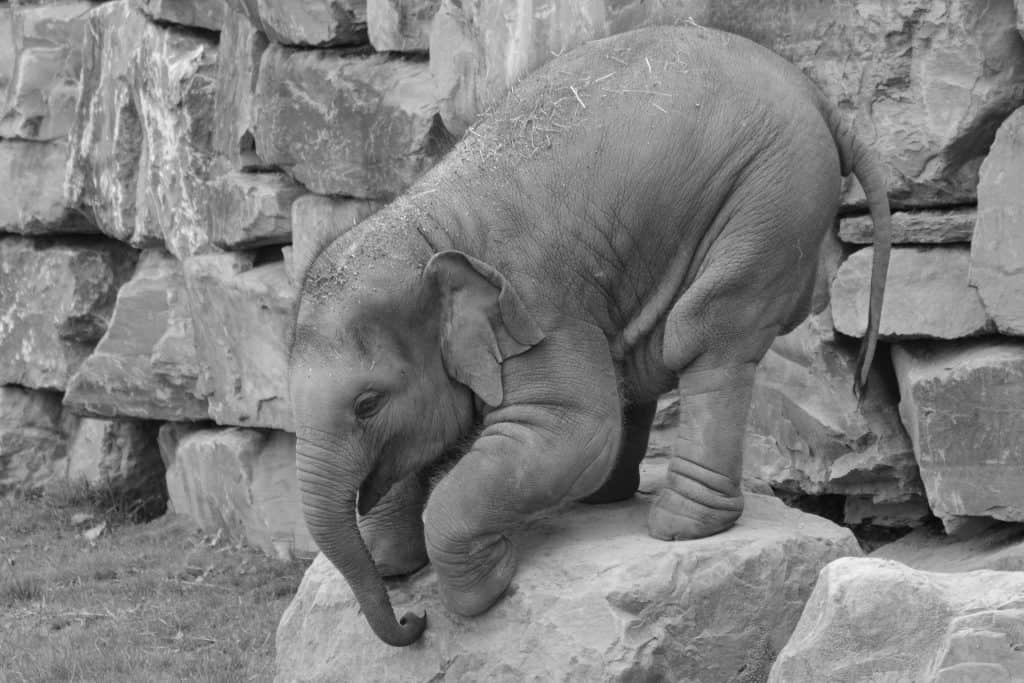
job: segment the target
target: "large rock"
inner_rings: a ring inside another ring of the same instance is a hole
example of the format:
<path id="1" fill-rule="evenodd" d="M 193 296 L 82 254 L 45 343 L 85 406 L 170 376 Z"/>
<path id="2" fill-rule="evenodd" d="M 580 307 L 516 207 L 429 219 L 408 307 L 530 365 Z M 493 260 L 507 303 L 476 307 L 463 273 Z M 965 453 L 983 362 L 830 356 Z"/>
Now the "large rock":
<path id="1" fill-rule="evenodd" d="M 983 569 L 1024 572 L 1024 524 L 996 523 L 965 537 L 950 536 L 928 527 L 916 529 L 897 540 L 882 546 L 870 554 L 873 558 L 893 560 L 917 569 L 936 572 L 965 572 Z"/>
<path id="2" fill-rule="evenodd" d="M 957 209 L 926 211 L 897 211 L 892 213 L 892 240 L 894 244 L 939 244 L 965 242 L 971 242 L 977 216 L 977 211 L 973 208 L 957 208 Z M 870 217 L 866 215 L 841 218 L 839 236 L 843 241 L 856 244 L 874 244 L 874 229 Z"/>
<path id="3" fill-rule="evenodd" d="M 900 410 L 914 445 L 916 457 L 932 511 L 953 531 L 962 523 L 961 517 L 982 516 L 1007 521 L 1024 521 L 1024 342 L 994 339 L 969 343 L 895 346 L 892 353 L 902 398 Z"/>
<path id="4" fill-rule="evenodd" d="M 167 424 L 161 428 L 159 437 L 160 451 L 166 465 L 166 477 L 170 506 L 173 511 L 190 517 L 202 528 L 211 534 L 221 530 L 234 540 L 244 541 L 272 555 L 284 558 L 313 556 L 317 550 L 306 528 L 301 512 L 294 465 L 295 437 L 289 433 L 236 428 L 220 429 L 197 429 L 184 425 Z"/>
<path id="5" fill-rule="evenodd" d="M 969 285 L 968 279 L 970 251 L 968 245 L 948 245 L 939 247 L 900 247 L 892 249 L 880 324 L 880 337 L 889 340 L 922 338 L 951 339 L 980 335 L 994 330 L 976 289 Z M 835 329 L 846 335 L 862 337 L 866 328 L 870 277 L 873 248 L 868 247 L 852 254 L 840 269 L 832 286 L 832 310 Z"/>
<path id="6" fill-rule="evenodd" d="M 366 17 L 369 41 L 378 52 L 395 51 L 402 52 L 419 51 L 426 52 L 429 48 L 429 35 L 432 20 L 442 0 L 367 0 Z"/>
<path id="7" fill-rule="evenodd" d="M 7 90 L 14 72 L 14 66 L 17 54 L 13 38 L 13 27 L 14 13 L 6 6 L 0 9 L 0 35 L 12 37 L 8 40 L 0 41 L 0 107 L 6 100 Z"/>
<path id="8" fill-rule="evenodd" d="M 899 417 L 897 389 L 876 366 L 870 375 L 864 400 L 858 401 L 853 392 L 856 350 L 836 342 L 832 331 L 828 309 L 811 317 L 790 334 L 777 339 L 758 367 L 744 457 L 744 475 L 767 482 L 774 488 L 795 494 L 816 495 L 832 494 L 850 497 L 848 522 L 857 523 L 874 515 L 886 524 L 915 522 L 929 515 L 912 445 Z M 898 503 L 910 518 L 893 518 L 892 513 Z M 883 506 L 875 515 L 866 503 Z"/>
<path id="9" fill-rule="evenodd" d="M 307 51 L 272 46 L 263 53 L 256 95 L 256 150 L 264 162 L 280 166 L 313 192 L 368 198 L 387 198 L 399 194 L 447 150 L 450 139 L 437 117 L 438 97 L 425 64 L 381 55 L 357 56 L 335 51 Z"/>
<path id="10" fill-rule="evenodd" d="M 246 15 L 230 9 L 226 14 L 218 48 L 217 83 L 214 108 L 212 143 L 215 152 L 222 157 L 227 170 L 253 169 L 262 165 L 255 152 L 255 141 L 253 132 L 254 100 L 260 60 L 268 44 L 267 37 L 257 29 Z"/>
<path id="11" fill-rule="evenodd" d="M 1000 122 L 1024 100 L 1024 41 L 1016 30 L 1013 0 L 979 3 L 969 0 L 954 0 L 937 4 L 926 0 L 884 0 L 870 4 L 854 0 L 817 4 L 797 0 L 689 2 L 606 2 L 599 0 L 555 5 L 517 0 L 445 0 L 432 27 L 431 67 L 446 96 L 443 117 L 449 129 L 461 134 L 470 123 L 521 76 L 556 54 L 583 41 L 650 23 L 695 22 L 745 35 L 777 52 L 802 68 L 849 117 L 856 131 L 874 146 L 892 170 L 890 195 L 897 205 L 929 206 L 968 203 L 974 199 L 978 168 Z M 854 188 L 846 201 L 860 204 L 863 196 Z"/>
<path id="12" fill-rule="evenodd" d="M 50 233 L 97 233 L 97 228 L 81 214 L 70 209 L 65 202 L 62 188 L 68 155 L 67 145 L 64 141 L 40 142 L 13 140 L 0 140 L 0 187 L 6 188 L 0 195 L 0 232 L 34 235 Z"/>
<path id="13" fill-rule="evenodd" d="M 166 247 L 179 258 L 211 248 L 204 220 L 204 187 L 213 158 L 211 137 L 216 63 L 216 43 L 208 34 L 152 24 L 126 0 L 115 0 L 90 11 L 83 58 L 82 90 L 71 135 L 71 153 L 65 191 L 69 202 L 82 207 L 104 233 L 139 247 Z"/>
<path id="14" fill-rule="evenodd" d="M 105 420 L 83 417 L 79 422 L 67 450 L 67 457 L 56 473 L 58 478 L 73 482 L 82 481 L 103 488 L 109 487 L 124 494 L 150 494 L 163 488 L 164 467 L 157 445 L 158 423 L 139 420 Z"/>
<path id="15" fill-rule="evenodd" d="M 120 289 L 109 329 L 69 383 L 64 402 L 74 411 L 92 416 L 110 418 L 119 416 L 182 421 L 208 419 L 207 404 L 197 390 L 198 368 L 181 264 L 173 257 L 159 250 L 143 252 L 135 276 Z"/>
<path id="16" fill-rule="evenodd" d="M 74 116 L 81 60 L 81 46 L 86 13 L 94 6 L 89 2 L 59 2 L 32 6 L 15 6 L 11 11 L 13 20 L 10 32 L 2 35 L 11 40 L 16 55 L 5 101 L 0 91 L 0 138 L 18 138 L 30 140 L 52 140 L 65 136 L 70 129 Z"/>
<path id="17" fill-rule="evenodd" d="M 295 291 L 290 284 L 282 260 L 254 267 L 252 256 L 240 252 L 192 257 L 185 264 L 185 273 L 197 347 L 203 366 L 200 389 L 208 399 L 210 416 L 220 424 L 292 430 L 292 417 L 289 402 L 287 348 L 291 335 L 292 313 Z"/>
<path id="18" fill-rule="evenodd" d="M 997 133 L 995 141 L 981 168 L 981 176 L 978 188 L 978 219 L 975 236 L 972 242 L 970 280 L 977 289 L 986 310 L 1000 332 L 1016 335 L 1024 335 L 1024 224 L 1024 196 L 1021 191 L 1024 174 L 1024 107 L 1005 121 Z"/>
<path id="19" fill-rule="evenodd" d="M 221 29 L 227 9 L 225 0 L 135 0 L 144 14 L 157 21 L 182 25 L 217 31 Z"/>
<path id="20" fill-rule="evenodd" d="M 273 42 L 284 44 L 321 47 L 334 46 L 359 45 L 366 42 L 366 0 L 305 0 L 299 3 L 288 0 L 256 0 L 262 29 Z"/>
<path id="21" fill-rule="evenodd" d="M 0 496 L 15 492 L 26 492 L 43 487 L 52 477 L 57 463 L 62 462 L 67 452 L 67 441 L 75 426 L 75 420 L 63 414 L 60 394 L 56 392 L 36 391 L 14 386 L 0 386 Z"/>
<path id="22" fill-rule="evenodd" d="M 777 651 L 788 638 L 819 571 L 830 559 L 861 553 L 851 533 L 823 519 L 787 507 L 772 497 L 748 494 L 746 510 L 734 529 L 697 541 L 668 543 L 648 537 L 646 519 L 651 493 L 623 503 L 603 506 L 574 505 L 539 518 L 513 537 L 521 562 L 511 589 L 489 612 L 472 619 L 452 616 L 440 604 L 435 575 L 429 568 L 401 582 L 389 582 L 389 592 L 399 615 L 410 609 L 427 612 L 428 626 L 421 645 L 400 649 L 381 644 L 367 624 L 345 580 L 322 554 L 313 562 L 277 630 L 277 681 L 493 681 L 552 680 L 607 681 L 663 680 L 684 681 L 762 681 Z M 664 476 L 664 467 L 646 471 L 642 490 L 651 490 L 651 475 Z"/>
<path id="23" fill-rule="evenodd" d="M 291 242 L 292 202 L 306 190 L 282 173 L 244 173 L 232 172 L 219 177 L 209 183 L 208 192 L 207 220 L 213 244 L 226 249 L 244 249 Z"/>
<path id="24" fill-rule="evenodd" d="M 956 574 L 943 574 L 918 571 L 896 562 L 865 558 L 844 558 L 829 564 L 822 573 L 795 632 L 773 666 L 768 681 L 778 683 L 817 683 L 824 681 L 930 681 L 945 683 L 970 681 L 1021 682 L 1024 670 L 1024 652 L 1019 645 L 1024 639 L 1024 573 L 984 571 Z"/>
<path id="25" fill-rule="evenodd" d="M 9 236 L 0 238 L 0 335 L 0 384 L 18 384 L 33 388 L 63 390 L 71 377 L 107 329 L 118 288 L 130 277 L 137 257 L 133 249 L 109 240 L 84 241 L 71 238 L 37 239 Z"/>

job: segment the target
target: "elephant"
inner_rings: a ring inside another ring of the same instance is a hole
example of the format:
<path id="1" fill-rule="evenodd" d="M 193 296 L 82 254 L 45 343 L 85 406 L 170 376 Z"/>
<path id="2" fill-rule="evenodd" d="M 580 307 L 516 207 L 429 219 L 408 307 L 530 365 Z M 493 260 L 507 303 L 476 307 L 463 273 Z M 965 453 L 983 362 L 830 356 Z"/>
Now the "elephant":
<path id="1" fill-rule="evenodd" d="M 875 349 L 891 238 L 885 169 L 801 70 L 746 38 L 695 25 L 644 28 L 592 41 L 557 56 L 521 80 L 411 187 L 355 227 L 329 229 L 294 254 L 298 293 L 289 359 L 290 396 L 296 425 L 296 466 L 305 521 L 321 552 L 343 573 L 374 633 L 391 646 L 409 645 L 424 633 L 426 614 L 395 616 L 383 578 L 433 565 L 444 607 L 464 617 L 484 613 L 508 589 L 517 567 L 509 533 L 534 515 L 572 501 L 600 503 L 629 499 L 636 491 L 657 399 L 678 388 L 681 418 L 664 488 L 650 505 L 648 525 L 651 536 L 668 541 L 702 538 L 728 529 L 742 513 L 742 444 L 757 364 L 777 336 L 793 329 L 809 314 L 821 243 L 838 216 L 842 177 L 853 172 L 863 187 L 875 232 L 868 321 L 857 364 L 854 392 L 862 391 Z"/>

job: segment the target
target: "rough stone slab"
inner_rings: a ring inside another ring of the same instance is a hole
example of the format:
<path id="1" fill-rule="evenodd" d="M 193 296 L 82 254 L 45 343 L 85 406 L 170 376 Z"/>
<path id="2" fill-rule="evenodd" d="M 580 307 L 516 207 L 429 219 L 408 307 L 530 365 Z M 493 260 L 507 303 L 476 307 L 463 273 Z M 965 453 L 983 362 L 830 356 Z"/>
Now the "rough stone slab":
<path id="1" fill-rule="evenodd" d="M 778 649 L 786 642 L 820 569 L 833 558 L 861 553 L 851 533 L 823 519 L 792 509 L 768 496 L 748 495 L 746 510 L 734 529 L 699 541 L 668 543 L 649 538 L 646 530 L 650 493 L 626 502 L 604 506 L 574 505 L 558 513 L 544 516 L 513 537 L 521 561 L 510 591 L 491 610 L 476 618 L 457 618 L 441 607 L 433 569 L 427 568 L 406 580 L 389 582 L 389 591 L 399 615 L 410 609 L 427 612 L 428 624 L 422 643 L 408 648 L 393 648 L 378 641 L 366 623 L 344 579 L 322 554 L 312 564 L 277 629 L 277 681 L 483 681 L 559 680 L 598 681 L 672 680 L 677 681 L 749 681 L 763 679 Z M 665 469 L 646 471 L 661 480 Z"/>
<path id="2" fill-rule="evenodd" d="M 160 452 L 166 466 L 166 477 L 170 506 L 173 511 L 190 517 L 205 531 L 212 533 L 222 530 L 232 539 L 245 541 L 271 555 L 287 559 L 294 557 L 313 557 L 316 547 L 306 528 L 301 512 L 294 463 L 295 437 L 289 433 L 236 428 L 220 429 L 201 429 L 179 424 L 166 424 L 159 431 Z"/>
<path id="3" fill-rule="evenodd" d="M 1021 188 L 1024 175 L 1024 109 L 1019 109 L 1004 122 L 997 133 L 991 150 L 982 165 L 978 190 L 978 222 L 971 252 L 970 283 L 976 287 L 986 310 L 1000 332 L 1016 335 L 1024 335 L 1024 193 Z"/>
<path id="4" fill-rule="evenodd" d="M 292 243 L 301 263 L 295 263 L 291 254 L 286 259 L 286 271 L 294 287 L 298 290 L 300 277 L 310 265 L 308 261 L 316 256 L 318 247 L 323 245 L 326 235 L 340 235 L 348 228 L 353 227 L 383 206 L 383 203 L 367 200 L 328 197 L 312 194 L 307 194 L 295 200 L 292 206 Z"/>
<path id="5" fill-rule="evenodd" d="M 429 48 L 429 36 L 432 20 L 442 0 L 366 0 L 366 18 L 369 41 L 377 51 L 426 52 Z"/>
<path id="6" fill-rule="evenodd" d="M 68 202 L 83 209 L 104 233 L 138 247 L 165 247 L 179 257 L 211 249 L 203 218 L 204 188 L 213 158 L 211 136 L 216 64 L 216 45 L 210 34 L 154 25 L 127 0 L 118 0 L 101 5 L 90 13 L 83 53 L 82 90 L 70 139 L 71 151 L 65 191 Z"/>
<path id="7" fill-rule="evenodd" d="M 995 337 L 988 340 L 950 344 L 926 344 L 894 346 L 892 353 L 902 399 L 900 411 L 911 438 L 929 502 L 935 515 L 944 521 L 949 532 L 955 530 L 964 516 L 984 516 L 1006 521 L 1024 521 L 1024 343 Z"/>
<path id="8" fill-rule="evenodd" d="M 777 339 L 758 367 L 744 453 L 744 475 L 791 493 L 813 495 L 834 494 L 864 498 L 856 512 L 858 516 L 871 515 L 862 505 L 867 502 L 891 506 L 878 511 L 878 517 L 889 522 L 906 522 L 905 518 L 892 519 L 893 504 L 919 503 L 907 509 L 917 522 L 928 513 L 912 445 L 899 417 L 897 389 L 876 366 L 869 378 L 866 396 L 860 404 L 853 393 L 856 348 L 835 342 L 828 310 L 810 318 L 789 334 Z"/>
<path id="9" fill-rule="evenodd" d="M 0 240 L 0 384 L 17 384 L 31 388 L 63 390 L 71 377 L 107 329 L 118 288 L 131 276 L 137 256 L 133 249 L 109 240 L 84 241 L 72 238 L 33 239 L 6 235 Z"/>
<path id="10" fill-rule="evenodd" d="M 139 9 L 150 18 L 157 21 L 217 31 L 221 30 L 227 8 L 224 0 L 134 0 L 138 5 Z"/>
<path id="11" fill-rule="evenodd" d="M 880 339 L 891 340 L 923 338 L 940 339 L 955 339 L 979 335 L 993 331 L 993 326 L 975 289 L 968 284 L 970 250 L 967 245 L 948 245 L 940 247 L 899 247 L 892 249 L 880 325 Z M 870 277 L 873 248 L 868 247 L 854 253 L 841 267 L 832 285 L 832 310 L 835 329 L 846 335 L 862 337 L 866 328 Z"/>
<path id="12" fill-rule="evenodd" d="M 212 243 L 226 249 L 245 249 L 290 242 L 292 230 L 292 202 L 306 190 L 282 173 L 229 173 L 215 179 L 208 184 L 208 221 Z"/>
<path id="13" fill-rule="evenodd" d="M 366 43 L 366 0 L 308 0 L 300 3 L 289 0 L 256 0 L 262 29 L 273 43 L 319 47 L 360 45 Z"/>
<path id="14" fill-rule="evenodd" d="M 0 137 L 44 141 L 62 138 L 70 129 L 74 116 L 81 60 L 81 46 L 86 14 L 93 6 L 90 2 L 58 2 L 31 6 L 19 6 L 11 9 L 12 23 L 11 32 L 3 33 L 0 25 L 0 42 L 11 39 L 15 56 L 5 100 L 0 87 Z"/>
<path id="15" fill-rule="evenodd" d="M 479 115 L 495 104 L 512 85 L 555 55 L 587 41 L 645 25 L 680 23 L 691 17 L 703 24 L 709 5 L 705 0 L 627 0 L 611 3 L 601 0 L 585 0 L 576 3 L 555 5 L 517 0 L 442 0 L 432 25 L 429 39 L 431 72 L 442 95 L 442 118 L 448 129 L 460 137 Z"/>
<path id="16" fill-rule="evenodd" d="M 246 15 L 233 10 L 227 10 L 218 46 L 218 58 L 213 123 L 212 143 L 214 151 L 221 157 L 227 170 L 241 170 L 259 167 L 261 163 L 255 153 L 255 142 L 252 130 L 254 98 L 261 56 L 268 44 L 267 37 L 257 29 Z"/>
<path id="17" fill-rule="evenodd" d="M 289 403 L 287 349 L 291 334 L 292 310 L 295 293 L 288 280 L 283 262 L 279 261 L 252 268 L 252 257 L 238 252 L 194 257 L 185 262 L 185 273 L 198 353 L 203 366 L 201 390 L 208 399 L 210 416 L 220 424 L 292 430 L 292 417 Z"/>
<path id="18" fill-rule="evenodd" d="M 14 386 L 0 386 L 0 496 L 16 492 L 25 493 L 43 487 L 53 476 L 55 465 L 65 457 L 69 435 L 74 431 L 76 421 L 62 413 L 60 394 L 56 392 L 36 391 Z"/>
<path id="19" fill-rule="evenodd" d="M 30 235 L 65 233 L 97 233 L 97 229 L 86 217 L 68 207 L 65 202 L 62 188 L 69 149 L 64 141 L 40 142 L 13 140 L 0 140 L 0 187 L 6 188 L 0 194 L 0 232 Z"/>
<path id="20" fill-rule="evenodd" d="M 13 13 L 8 6 L 0 6 L 0 36 L 11 37 L 7 40 L 0 40 L 0 107 L 6 100 L 7 90 L 14 71 L 14 65 L 16 57 L 16 52 L 13 37 Z"/>
<path id="21" fill-rule="evenodd" d="M 974 231 L 978 212 L 974 207 L 945 210 L 925 211 L 897 211 L 892 213 L 892 239 L 894 244 L 938 244 L 970 242 Z M 840 222 L 839 237 L 846 242 L 856 244 L 873 244 L 874 232 L 870 217 L 865 215 L 845 217 Z"/>
<path id="22" fill-rule="evenodd" d="M 750 37 L 795 63 L 823 89 L 827 99 L 850 113 L 853 128 L 870 143 L 891 169 L 890 196 L 896 205 L 926 207 L 970 203 L 974 199 L 979 167 L 1000 122 L 1024 100 L 1024 45 L 1017 30 L 1013 0 L 984 3 L 962 0 L 938 4 L 925 0 L 884 0 L 870 4 L 854 0 L 816 4 L 796 0 L 689 2 L 607 2 L 596 0 L 556 6 L 522 0 L 444 0 L 432 28 L 431 53 L 432 71 L 446 97 L 442 116 L 449 129 L 459 134 L 519 77 L 561 51 L 589 39 L 651 23 L 695 22 Z M 858 186 L 852 184 L 845 199 L 849 205 L 864 202 Z"/>
<path id="23" fill-rule="evenodd" d="M 935 572 L 966 572 L 984 569 L 1003 571 L 1024 571 L 1024 524 L 997 523 L 968 537 L 949 536 L 929 527 L 917 529 L 895 541 L 879 548 L 870 554 L 873 558 L 897 561 L 916 569 Z"/>
<path id="24" fill-rule="evenodd" d="M 147 493 L 163 487 L 164 468 L 157 445 L 158 423 L 139 420 L 105 420 L 83 417 L 78 424 L 68 446 L 66 459 L 56 473 L 58 478 L 74 482 L 83 480 L 92 484 L 111 488 L 124 493 Z"/>
<path id="25" fill-rule="evenodd" d="M 355 56 L 336 51 L 307 51 L 271 46 L 263 53 L 256 95 L 256 151 L 264 162 L 280 166 L 312 192 L 366 198 L 391 198 L 405 189 L 448 149 L 448 137 L 436 115 L 440 104 L 426 64 L 381 55 Z"/>
<path id="26" fill-rule="evenodd" d="M 192 341 L 191 320 L 187 313 L 182 266 L 175 258 L 159 250 L 143 252 L 134 276 L 118 293 L 114 314 L 106 334 L 69 382 L 65 403 L 72 411 L 96 417 L 110 418 L 122 416 L 175 421 L 204 420 L 208 418 L 207 404 L 196 389 L 198 366 Z"/>
<path id="27" fill-rule="evenodd" d="M 1020 681 L 1024 666 L 1024 653 L 1018 645 L 1024 638 L 1024 572 L 977 571 L 959 574 L 944 574 L 919 571 L 896 562 L 867 558 L 841 558 L 825 567 L 795 631 L 771 669 L 770 683 L 819 683 L 823 681 L 933 681 L 941 683 L 968 681 Z"/>

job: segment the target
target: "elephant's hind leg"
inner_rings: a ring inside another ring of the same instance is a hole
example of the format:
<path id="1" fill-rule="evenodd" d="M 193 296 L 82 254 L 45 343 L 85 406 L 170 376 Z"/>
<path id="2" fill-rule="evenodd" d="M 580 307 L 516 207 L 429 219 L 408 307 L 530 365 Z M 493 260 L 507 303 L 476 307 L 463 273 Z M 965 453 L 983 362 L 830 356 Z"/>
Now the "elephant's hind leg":
<path id="1" fill-rule="evenodd" d="M 617 502 L 631 498 L 639 488 L 640 475 L 639 470 L 641 461 L 645 457 L 649 441 L 650 432 L 657 408 L 657 401 L 628 405 L 624 410 L 622 443 L 614 467 L 608 478 L 599 490 L 583 499 L 583 503 L 598 504 Z"/>
<path id="2" fill-rule="evenodd" d="M 732 527 L 743 511 L 743 497 L 740 486 L 742 471 L 742 443 L 751 397 L 755 363 L 744 364 L 683 373 L 679 379 L 680 397 L 679 431 L 674 454 L 669 463 L 666 486 L 653 504 L 649 514 L 649 532 L 656 538 L 667 540 L 703 538 Z"/>

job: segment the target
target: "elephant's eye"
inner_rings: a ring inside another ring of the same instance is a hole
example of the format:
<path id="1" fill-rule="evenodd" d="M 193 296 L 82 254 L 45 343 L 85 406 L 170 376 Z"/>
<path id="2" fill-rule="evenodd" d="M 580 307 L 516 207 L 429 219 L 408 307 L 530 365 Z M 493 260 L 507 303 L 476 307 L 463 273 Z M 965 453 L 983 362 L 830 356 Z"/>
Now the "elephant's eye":
<path id="1" fill-rule="evenodd" d="M 382 392 L 376 391 L 366 391 L 358 396 L 354 403 L 354 411 L 357 418 L 361 420 L 368 419 L 377 413 L 383 406 L 385 402 L 385 396 Z"/>

